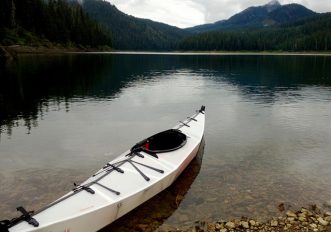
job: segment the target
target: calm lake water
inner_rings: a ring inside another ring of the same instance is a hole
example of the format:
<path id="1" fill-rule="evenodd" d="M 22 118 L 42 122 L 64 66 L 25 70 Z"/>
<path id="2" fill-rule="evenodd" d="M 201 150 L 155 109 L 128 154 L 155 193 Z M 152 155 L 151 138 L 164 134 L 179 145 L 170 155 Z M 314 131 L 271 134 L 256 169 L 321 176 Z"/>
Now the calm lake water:
<path id="1" fill-rule="evenodd" d="M 178 226 L 192 226 L 198 220 L 213 220 L 247 216 L 263 220 L 267 217 L 280 215 L 277 206 L 283 202 L 288 209 L 315 204 L 324 209 L 330 209 L 327 203 L 331 197 L 331 56 L 213 55 L 111 54 L 75 54 L 69 55 L 20 57 L 16 63 L 0 62 L 0 219 L 15 216 L 15 207 L 23 205 L 30 210 L 40 208 L 70 190 L 75 182 L 81 182 L 107 162 L 149 135 L 171 127 L 204 104 L 207 110 L 205 144 L 199 155 L 182 177 L 171 187 L 118 221 L 104 231 L 123 231 L 146 225 L 154 229 L 171 228 Z"/>

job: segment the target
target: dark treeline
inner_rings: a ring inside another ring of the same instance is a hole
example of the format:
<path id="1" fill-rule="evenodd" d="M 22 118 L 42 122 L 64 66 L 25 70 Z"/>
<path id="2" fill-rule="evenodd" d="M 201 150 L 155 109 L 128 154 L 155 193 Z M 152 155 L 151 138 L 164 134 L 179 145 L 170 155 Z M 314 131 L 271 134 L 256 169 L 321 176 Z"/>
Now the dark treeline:
<path id="1" fill-rule="evenodd" d="M 102 45 L 111 45 L 111 38 L 109 33 L 104 31 L 102 27 L 88 16 L 77 2 L 68 2 L 64 0 L 1 0 L 0 5 L 0 44 L 7 45 L 13 44 L 34 45 L 44 45 L 50 42 L 59 44 L 80 46 L 78 45 L 96 47 Z"/>
<path id="2" fill-rule="evenodd" d="M 83 0 L 83 9 L 93 18 L 99 22 L 112 33 L 113 47 L 120 50 L 170 50 L 174 49 L 176 44 L 191 33 L 185 30 L 176 27 L 146 19 L 137 18 L 126 14 L 117 9 L 117 8 L 108 1 L 102 0 Z"/>
<path id="3" fill-rule="evenodd" d="M 331 51 L 331 14 L 321 14 L 319 16 L 291 24 L 262 29 L 241 30 L 222 32 L 213 32 L 198 34 L 185 39 L 179 45 L 179 49 L 183 50 L 218 51 Z"/>

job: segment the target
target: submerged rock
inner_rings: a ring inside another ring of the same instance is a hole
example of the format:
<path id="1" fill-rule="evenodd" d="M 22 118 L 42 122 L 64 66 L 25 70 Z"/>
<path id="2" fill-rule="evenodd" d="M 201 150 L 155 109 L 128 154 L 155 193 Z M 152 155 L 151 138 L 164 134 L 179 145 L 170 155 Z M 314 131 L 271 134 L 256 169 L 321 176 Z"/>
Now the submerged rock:
<path id="1" fill-rule="evenodd" d="M 276 220 L 271 220 L 270 225 L 273 227 L 277 227 L 278 225 L 278 221 Z"/>
<path id="2" fill-rule="evenodd" d="M 232 229 L 236 227 L 234 223 L 230 221 L 225 224 L 225 225 L 228 229 Z"/>
<path id="3" fill-rule="evenodd" d="M 249 223 L 245 221 L 241 221 L 240 223 L 242 227 L 248 229 L 249 227 Z"/>
<path id="4" fill-rule="evenodd" d="M 296 218 L 298 216 L 296 214 L 291 211 L 287 211 L 286 214 L 289 218 L 290 217 Z"/>
<path id="5" fill-rule="evenodd" d="M 320 217 L 318 217 L 317 220 L 321 225 L 326 226 L 329 224 L 328 221 L 327 221 Z"/>
<path id="6" fill-rule="evenodd" d="M 253 220 L 249 220 L 249 222 L 251 226 L 255 226 L 256 224 L 257 223 Z"/>

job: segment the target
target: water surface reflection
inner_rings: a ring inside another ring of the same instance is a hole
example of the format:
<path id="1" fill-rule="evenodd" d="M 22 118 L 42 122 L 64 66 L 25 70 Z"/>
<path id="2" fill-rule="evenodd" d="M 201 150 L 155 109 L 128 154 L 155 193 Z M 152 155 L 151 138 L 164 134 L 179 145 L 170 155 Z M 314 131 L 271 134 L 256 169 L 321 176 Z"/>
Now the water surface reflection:
<path id="1" fill-rule="evenodd" d="M 172 126 L 202 104 L 207 105 L 207 116 L 205 136 L 207 145 L 201 170 L 190 187 L 179 207 L 157 223 L 167 227 L 193 224 L 197 220 L 213 220 L 244 216 L 264 217 L 277 215 L 277 205 L 282 202 L 298 207 L 314 203 L 326 208 L 325 203 L 331 198 L 330 175 L 331 99 L 331 57 L 315 56 L 220 56 L 128 55 L 91 54 L 81 55 L 22 57 L 17 63 L 1 64 L 0 71 L 0 158 L 0 198 L 3 203 L 0 207 L 0 218 L 8 216 L 17 205 L 26 205 L 30 208 L 38 208 L 68 191 L 74 181 L 82 181 L 106 162 L 112 159 L 146 136 Z M 13 192 L 14 183 L 19 183 L 19 188 Z"/>
<path id="2" fill-rule="evenodd" d="M 85 99 L 114 99 L 122 89 L 132 85 L 142 85 L 151 81 L 155 81 L 178 72 L 192 76 L 205 76 L 221 85 L 227 83 L 233 87 L 237 87 L 246 97 L 266 103 L 278 99 L 279 92 L 288 91 L 291 95 L 292 90 L 308 85 L 327 86 L 331 85 L 330 57 L 310 56 L 232 56 L 175 56 L 153 55 L 134 55 L 80 55 L 23 57 L 17 63 L 3 64 L 0 70 L 1 78 L 0 97 L 1 116 L 0 114 L 0 124 L 2 129 L 6 128 L 9 134 L 12 126 L 16 125 L 18 119 L 23 118 L 28 128 L 37 125 L 38 117 L 42 117 L 44 111 L 48 111 L 50 106 L 64 102 L 66 110 L 70 110 L 70 102 L 81 101 Z"/>

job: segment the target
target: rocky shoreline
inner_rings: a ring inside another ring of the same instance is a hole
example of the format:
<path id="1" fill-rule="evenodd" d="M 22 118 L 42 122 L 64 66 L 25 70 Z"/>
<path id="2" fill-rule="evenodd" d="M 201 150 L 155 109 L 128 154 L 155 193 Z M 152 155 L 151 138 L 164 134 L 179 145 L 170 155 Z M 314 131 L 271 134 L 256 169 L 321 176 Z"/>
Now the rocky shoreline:
<path id="1" fill-rule="evenodd" d="M 193 228 L 186 229 L 182 229 L 178 228 L 174 230 L 169 230 L 167 231 L 194 232 L 200 232 L 204 231 L 213 232 L 229 232 L 242 231 L 251 232 L 255 231 L 266 232 L 290 231 L 297 232 L 311 232 L 324 231 L 331 232 L 331 212 L 323 212 L 315 206 L 309 208 L 311 209 L 302 208 L 296 212 L 289 210 L 284 213 L 284 216 L 275 218 L 262 222 L 260 222 L 257 220 L 247 218 L 235 219 L 229 221 L 225 221 L 221 220 L 216 222 L 211 223 L 203 222 L 197 222 L 197 225 Z M 280 207 L 284 207 L 281 204 Z"/>

